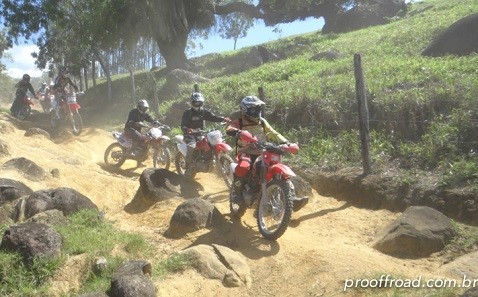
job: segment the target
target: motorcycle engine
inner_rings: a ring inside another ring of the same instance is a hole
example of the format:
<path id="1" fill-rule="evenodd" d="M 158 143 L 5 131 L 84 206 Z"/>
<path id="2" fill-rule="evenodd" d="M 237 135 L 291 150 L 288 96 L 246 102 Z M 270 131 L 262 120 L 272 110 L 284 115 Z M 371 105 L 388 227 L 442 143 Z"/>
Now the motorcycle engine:
<path id="1" fill-rule="evenodd" d="M 202 153 L 197 156 L 196 155 L 195 161 L 196 171 L 201 172 L 207 172 L 212 171 L 213 167 L 212 169 L 213 164 L 211 161 L 212 157 L 212 154 L 208 153 Z"/>

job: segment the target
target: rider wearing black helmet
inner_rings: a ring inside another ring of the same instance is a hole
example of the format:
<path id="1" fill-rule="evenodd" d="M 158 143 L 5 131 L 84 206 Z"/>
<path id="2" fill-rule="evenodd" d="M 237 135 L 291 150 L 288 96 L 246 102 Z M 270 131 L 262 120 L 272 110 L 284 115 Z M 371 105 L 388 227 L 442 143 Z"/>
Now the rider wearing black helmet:
<path id="1" fill-rule="evenodd" d="M 137 107 L 133 109 L 129 112 L 128 118 L 125 124 L 124 129 L 124 133 L 130 137 L 133 141 L 132 149 L 137 146 L 146 149 L 145 142 L 147 138 L 141 131 L 144 126 L 143 121 L 146 121 L 150 123 L 154 123 L 156 125 L 162 125 L 159 121 L 153 119 L 147 112 L 149 106 L 148 101 L 143 99 L 137 102 Z M 142 164 L 138 163 L 138 167 Z"/>
<path id="2" fill-rule="evenodd" d="M 34 88 L 33 87 L 30 82 L 30 75 L 26 74 L 25 73 L 22 77 L 22 79 L 14 86 L 17 88 L 14 101 L 10 109 L 11 114 L 15 116 L 17 112 L 18 112 L 21 106 L 22 102 L 28 91 L 32 94 L 33 94 L 36 99 L 38 99 L 38 98 L 35 94 Z"/>
<path id="3" fill-rule="evenodd" d="M 54 81 L 53 90 L 55 94 L 56 107 L 55 108 L 56 116 L 59 117 L 59 108 L 61 105 L 61 100 L 66 98 L 63 98 L 65 94 L 65 88 L 69 85 L 73 87 L 76 92 L 78 92 L 78 88 L 76 84 L 68 77 L 69 72 L 68 72 L 67 68 L 63 67 L 64 68 L 60 68 L 60 72 L 58 76 L 56 77 Z"/>
<path id="4" fill-rule="evenodd" d="M 185 175 L 188 176 L 190 175 L 192 164 L 193 166 L 193 154 L 197 139 L 198 133 L 194 131 L 198 130 L 196 129 L 203 130 L 205 127 L 205 121 L 216 122 L 229 122 L 229 119 L 221 116 L 217 116 L 213 113 L 203 107 L 205 100 L 204 96 L 198 92 L 193 92 L 190 97 L 190 102 L 191 108 L 187 110 L 183 113 L 181 124 L 182 132 L 183 130 L 184 139 L 187 144 L 186 165 L 186 170 Z"/>
<path id="5" fill-rule="evenodd" d="M 245 96 L 240 103 L 240 112 L 241 116 L 230 123 L 226 130 L 226 135 L 237 137 L 236 148 L 238 161 L 234 173 L 234 192 L 236 195 L 235 199 L 239 202 L 242 198 L 242 192 L 248 172 L 252 169 L 252 173 L 255 178 L 259 177 L 257 170 L 252 168 L 257 158 L 262 152 L 260 149 L 250 147 L 239 139 L 240 134 L 242 130 L 246 130 L 254 136 L 260 141 L 270 141 L 284 143 L 288 142 L 286 138 L 272 128 L 268 122 L 262 116 L 262 114 L 265 103 L 255 96 Z M 258 184 L 251 185 L 252 190 L 258 190 Z"/>

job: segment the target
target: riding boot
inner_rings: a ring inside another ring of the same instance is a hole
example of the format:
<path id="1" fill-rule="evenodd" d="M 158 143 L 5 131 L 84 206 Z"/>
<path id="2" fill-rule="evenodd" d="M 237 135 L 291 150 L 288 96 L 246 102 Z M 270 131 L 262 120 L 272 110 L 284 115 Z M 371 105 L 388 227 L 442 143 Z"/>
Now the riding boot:
<path id="1" fill-rule="evenodd" d="M 243 193 L 244 189 L 245 181 L 244 177 L 240 177 L 234 176 L 233 185 L 234 195 L 233 199 L 235 204 L 242 204 L 244 201 Z"/>
<path id="2" fill-rule="evenodd" d="M 185 166 L 186 166 L 185 172 L 185 176 L 187 177 L 191 177 L 192 175 L 194 164 L 194 160 L 193 156 L 194 152 L 194 147 L 189 145 L 187 147 L 187 151 L 185 160 L 186 162 Z"/>

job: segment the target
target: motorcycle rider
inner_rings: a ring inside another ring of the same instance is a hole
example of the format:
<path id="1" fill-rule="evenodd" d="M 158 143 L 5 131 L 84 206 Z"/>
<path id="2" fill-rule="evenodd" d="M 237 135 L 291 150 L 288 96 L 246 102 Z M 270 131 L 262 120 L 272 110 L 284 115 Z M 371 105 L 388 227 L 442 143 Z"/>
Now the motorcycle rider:
<path id="1" fill-rule="evenodd" d="M 31 94 L 33 94 L 35 99 L 39 99 L 38 98 L 35 94 L 34 88 L 33 87 L 30 82 L 30 76 L 29 74 L 25 74 L 21 77 L 23 78 L 14 86 L 17 88 L 14 101 L 10 109 L 11 113 L 14 117 L 21 107 L 23 100 L 29 90 Z"/>
<path id="2" fill-rule="evenodd" d="M 145 143 L 148 139 L 146 135 L 141 132 L 143 126 L 144 128 L 143 120 L 158 126 L 162 124 L 158 121 L 153 119 L 147 112 L 149 105 L 147 100 L 142 99 L 137 101 L 137 107 L 133 109 L 129 112 L 127 120 L 124 127 L 124 133 L 132 139 L 133 143 L 131 150 L 133 154 L 135 148 L 138 147 L 141 149 L 148 149 Z M 138 161 L 138 167 L 145 166 L 140 162 Z"/>
<path id="3" fill-rule="evenodd" d="M 186 164 L 185 176 L 190 176 L 193 165 L 193 154 L 196 146 L 197 138 L 200 135 L 197 130 L 204 130 L 205 126 L 205 121 L 216 122 L 230 122 L 229 118 L 218 116 L 203 107 L 205 100 L 204 96 L 198 92 L 193 92 L 190 97 L 190 102 L 191 108 L 185 111 L 182 116 L 181 124 L 181 128 L 183 132 L 184 141 L 187 143 Z"/>
<path id="4" fill-rule="evenodd" d="M 47 92 L 48 94 L 49 88 L 46 86 L 48 85 L 44 82 L 43 82 L 37 93 L 41 95 L 46 96 Z"/>
<path id="5" fill-rule="evenodd" d="M 56 105 L 55 110 L 56 112 L 56 116 L 59 117 L 59 108 L 61 105 L 61 101 L 65 99 L 63 97 L 65 94 L 65 89 L 68 85 L 72 86 L 75 90 L 75 92 L 78 92 L 78 88 L 76 84 L 72 81 L 68 75 L 69 73 L 67 69 L 65 68 L 61 68 L 60 73 L 55 79 L 54 82 L 53 89 L 55 93 L 55 101 Z"/>
<path id="6" fill-rule="evenodd" d="M 234 179 L 233 184 L 235 196 L 233 200 L 237 203 L 243 202 L 243 190 L 247 180 L 247 175 L 252 168 L 254 181 L 251 186 L 251 191 L 256 192 L 260 189 L 259 180 L 259 171 L 261 169 L 256 167 L 260 164 L 256 162 L 257 157 L 261 155 L 262 149 L 249 146 L 239 139 L 242 130 L 248 131 L 260 141 L 269 141 L 281 143 L 288 143 L 286 138 L 272 128 L 268 122 L 262 117 L 262 113 L 265 103 L 255 96 L 245 96 L 240 103 L 240 117 L 231 122 L 226 129 L 226 134 L 237 138 L 236 145 L 236 149 L 238 162 L 234 172 Z"/>

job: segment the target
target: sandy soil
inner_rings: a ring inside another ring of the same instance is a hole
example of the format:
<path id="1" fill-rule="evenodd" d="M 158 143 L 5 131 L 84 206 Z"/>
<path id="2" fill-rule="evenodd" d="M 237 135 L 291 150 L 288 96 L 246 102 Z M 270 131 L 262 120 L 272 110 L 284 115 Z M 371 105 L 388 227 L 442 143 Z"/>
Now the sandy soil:
<path id="1" fill-rule="evenodd" d="M 135 168 L 136 162 L 125 163 L 120 172 L 109 172 L 102 166 L 104 149 L 114 140 L 108 131 L 88 126 L 78 138 L 67 131 L 61 132 L 53 141 L 42 136 L 24 137 L 25 131 L 17 128 L 17 121 L 0 112 L 0 139 L 9 146 L 10 156 L 0 156 L 0 165 L 14 157 L 24 157 L 30 159 L 49 172 L 55 168 L 59 169 L 61 177 L 55 178 L 50 175 L 41 182 L 33 182 L 24 178 L 21 173 L 0 169 L 0 177 L 22 181 L 34 190 L 61 187 L 72 187 L 87 196 L 106 213 L 106 217 L 114 222 L 118 228 L 142 233 L 158 247 L 158 257 L 164 258 L 177 251 L 193 245 L 215 243 L 227 246 L 243 254 L 252 271 L 252 287 L 226 288 L 217 280 L 207 280 L 192 270 L 171 276 L 157 284 L 158 296 L 295 296 L 369 296 L 384 292 L 380 289 L 343 291 L 344 281 L 350 279 L 378 278 L 382 274 L 400 278 L 415 278 L 421 275 L 425 278 L 445 277 L 434 273 L 444 260 L 437 256 L 416 260 L 397 259 L 383 254 L 370 247 L 376 233 L 400 215 L 384 210 L 374 211 L 355 207 L 331 197 L 323 197 L 315 193 L 310 203 L 294 215 L 287 232 L 275 242 L 262 239 L 258 231 L 250 209 L 240 223 L 232 223 L 229 217 L 226 187 L 222 181 L 209 174 L 198 174 L 197 179 L 205 187 L 204 198 L 214 203 L 230 224 L 220 230 L 202 230 L 177 240 L 167 239 L 162 234 L 168 227 L 170 218 L 177 205 L 184 200 L 180 198 L 142 206 L 130 204 L 139 185 L 138 178 L 144 168 Z M 30 121 L 42 119 L 45 115 L 34 114 Z M 418 293 L 410 291 L 410 296 L 424 296 L 425 292 Z M 32 126 L 40 125 L 32 121 Z M 146 164 L 152 166 L 150 159 Z"/>

